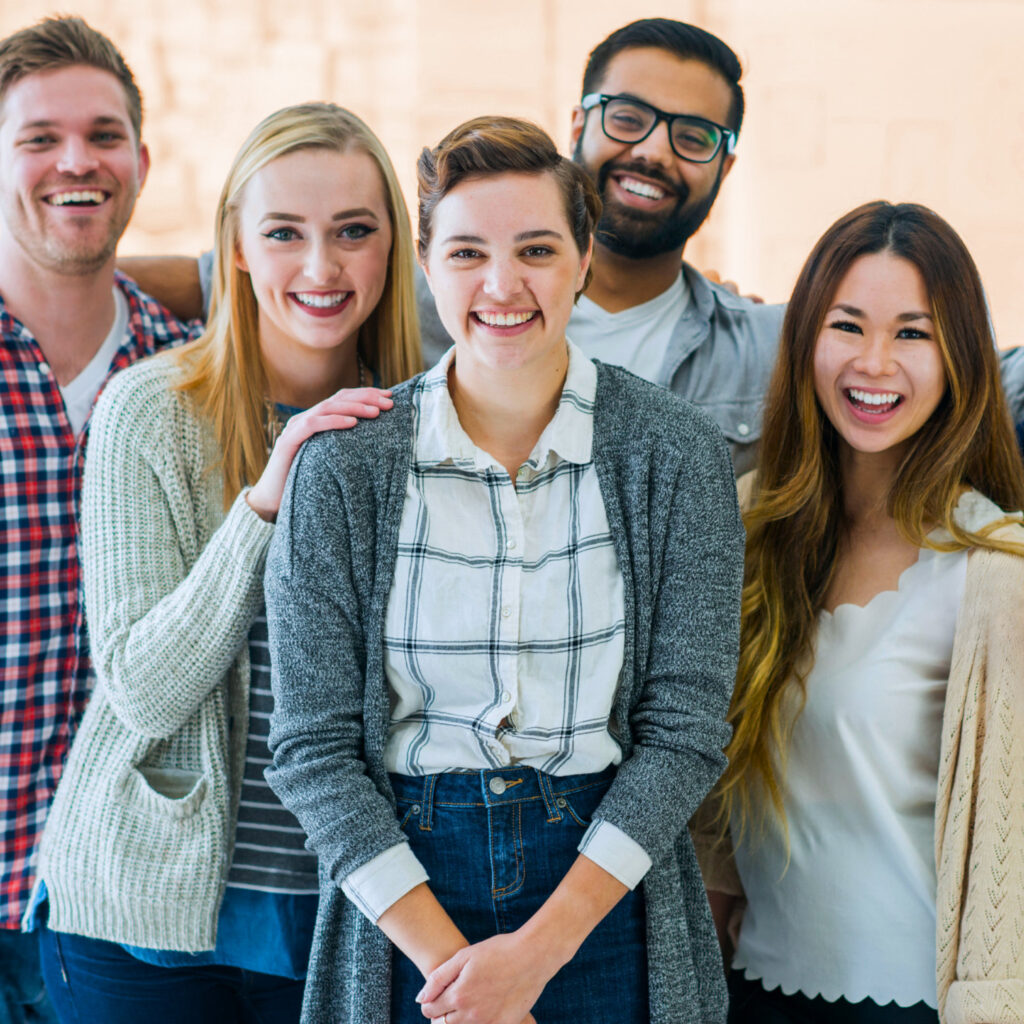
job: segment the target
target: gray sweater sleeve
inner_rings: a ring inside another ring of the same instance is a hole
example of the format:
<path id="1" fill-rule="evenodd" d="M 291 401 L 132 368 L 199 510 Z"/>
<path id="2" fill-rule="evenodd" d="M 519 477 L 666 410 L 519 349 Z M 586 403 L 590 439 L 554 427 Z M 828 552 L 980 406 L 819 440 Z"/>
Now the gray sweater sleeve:
<path id="1" fill-rule="evenodd" d="M 326 874 L 339 885 L 349 873 L 391 847 L 406 842 L 389 802 L 367 774 L 367 759 L 382 757 L 378 736 L 386 735 L 387 693 L 367 692 L 367 628 L 381 599 L 373 580 L 376 491 L 369 459 L 386 457 L 369 449 L 364 467 L 349 459 L 343 488 L 337 472 L 339 451 L 362 435 L 378 433 L 371 429 L 316 436 L 301 449 L 292 469 L 267 562 L 266 595 L 275 707 L 269 742 L 275 758 L 266 778 L 286 806 L 297 816 Z"/>

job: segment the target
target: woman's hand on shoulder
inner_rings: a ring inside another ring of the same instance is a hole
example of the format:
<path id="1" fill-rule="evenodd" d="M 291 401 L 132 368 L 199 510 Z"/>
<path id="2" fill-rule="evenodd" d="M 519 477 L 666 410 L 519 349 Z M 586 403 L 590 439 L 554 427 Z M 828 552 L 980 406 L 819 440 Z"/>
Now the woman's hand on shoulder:
<path id="1" fill-rule="evenodd" d="M 393 404 L 390 390 L 367 387 L 352 389 L 342 389 L 309 409 L 290 418 L 275 443 L 263 474 L 247 494 L 246 499 L 255 512 L 267 521 L 274 521 L 278 512 L 291 465 L 301 445 L 315 433 L 352 428 L 360 419 L 376 418 L 381 411 L 390 409 Z"/>
<path id="2" fill-rule="evenodd" d="M 418 997 L 424 1017 L 438 1022 L 447 1015 L 447 1024 L 536 1024 L 530 1010 L 553 975 L 536 949 L 530 949 L 520 932 L 497 935 L 461 949 L 429 975 Z"/>

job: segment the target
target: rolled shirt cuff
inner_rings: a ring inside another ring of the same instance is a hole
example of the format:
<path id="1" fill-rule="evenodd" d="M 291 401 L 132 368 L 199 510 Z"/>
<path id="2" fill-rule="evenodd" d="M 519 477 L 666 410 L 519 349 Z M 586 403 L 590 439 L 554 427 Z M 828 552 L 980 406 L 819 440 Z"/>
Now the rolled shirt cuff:
<path id="1" fill-rule="evenodd" d="M 374 924 L 384 912 L 416 886 L 429 880 L 426 871 L 407 843 L 399 843 L 380 854 L 348 875 L 342 882 L 342 891 Z"/>
<path id="2" fill-rule="evenodd" d="M 651 858 L 641 846 L 615 825 L 603 820 L 596 820 L 591 824 L 578 847 L 578 851 L 602 868 L 631 890 L 636 887 L 652 866 Z"/>

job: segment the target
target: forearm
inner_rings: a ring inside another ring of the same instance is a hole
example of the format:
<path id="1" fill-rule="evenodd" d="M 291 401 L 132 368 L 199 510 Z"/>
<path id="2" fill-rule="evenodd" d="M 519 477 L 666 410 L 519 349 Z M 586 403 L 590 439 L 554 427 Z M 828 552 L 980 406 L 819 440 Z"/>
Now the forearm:
<path id="1" fill-rule="evenodd" d="M 742 898 L 733 895 L 713 890 L 707 890 L 707 896 L 724 962 L 730 964 L 734 948 L 734 938 L 731 932 L 731 922 Z"/>
<path id="2" fill-rule="evenodd" d="M 141 257 L 118 257 L 117 268 L 136 281 L 142 290 L 155 298 L 181 320 L 190 320 L 204 317 L 203 298 L 200 282 L 197 259 L 191 257 L 173 256 Z"/>
<path id="3" fill-rule="evenodd" d="M 579 855 L 550 897 L 520 929 L 526 947 L 534 951 L 551 968 L 549 978 L 571 960 L 588 936 L 629 890 L 624 884 L 584 855 Z"/>
<path id="4" fill-rule="evenodd" d="M 157 543 L 153 536 L 132 536 L 127 525 L 97 541 L 108 529 L 87 520 L 85 550 L 86 602 L 93 640 L 93 655 L 112 707 L 130 729 L 157 738 L 173 734 L 228 671 L 261 603 L 263 561 L 272 528 L 246 507 L 237 507 L 190 566 L 185 565 L 180 552 L 172 542 Z"/>
<path id="5" fill-rule="evenodd" d="M 415 965 L 425 977 L 432 971 L 469 944 L 426 884 L 416 886 L 385 911 L 377 921 L 377 925 L 384 933 Z"/>
<path id="6" fill-rule="evenodd" d="M 514 1024 L 534 1020 L 529 1012 L 548 982 L 571 960 L 587 937 L 628 890 L 626 886 L 585 856 L 580 854 L 550 897 L 521 928 L 512 933 L 503 933 L 457 951 L 447 961 L 431 970 L 419 997 L 423 1013 L 433 1020 L 457 1009 L 482 1020 Z M 430 929 L 430 919 L 417 927 Z"/>

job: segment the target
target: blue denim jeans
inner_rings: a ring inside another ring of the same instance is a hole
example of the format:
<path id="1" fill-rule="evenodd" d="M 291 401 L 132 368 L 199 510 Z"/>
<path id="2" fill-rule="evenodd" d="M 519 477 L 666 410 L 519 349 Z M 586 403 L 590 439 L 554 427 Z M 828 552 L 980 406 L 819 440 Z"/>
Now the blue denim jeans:
<path id="1" fill-rule="evenodd" d="M 392 776 L 402 828 L 429 875 L 431 890 L 471 943 L 516 930 L 532 916 L 554 890 L 577 857 L 578 844 L 614 774 L 614 768 L 596 775 L 552 776 L 520 767 L 468 773 L 449 773 L 424 777 Z M 532 1011 L 540 1024 L 645 1024 L 649 1021 L 644 900 L 640 887 L 626 895 L 585 941 L 574 958 L 549 982 Z M 395 951 L 391 1024 L 422 1024 L 424 1019 L 414 999 L 424 980 L 410 960 Z"/>
<path id="2" fill-rule="evenodd" d="M 0 1024 L 53 1024 L 57 1020 L 46 993 L 40 967 L 37 937 L 33 934 L 7 929 L 0 929 Z"/>
<path id="3" fill-rule="evenodd" d="M 240 969 L 220 966 L 170 967 L 151 965 L 131 955 L 119 944 L 51 930 L 43 926 L 38 930 L 44 977 L 61 1024 L 270 1024 L 286 1024 L 299 1021 L 304 982 Z"/>

